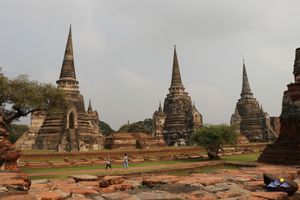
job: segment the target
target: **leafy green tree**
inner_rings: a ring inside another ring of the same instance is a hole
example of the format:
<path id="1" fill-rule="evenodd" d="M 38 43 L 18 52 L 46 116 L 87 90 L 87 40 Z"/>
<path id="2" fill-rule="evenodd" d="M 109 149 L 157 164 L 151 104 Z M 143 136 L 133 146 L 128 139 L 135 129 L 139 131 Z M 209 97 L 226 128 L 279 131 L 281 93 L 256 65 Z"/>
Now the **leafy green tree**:
<path id="1" fill-rule="evenodd" d="M 150 134 L 152 133 L 153 121 L 151 118 L 148 118 L 144 120 L 143 123 L 145 131 Z"/>
<path id="2" fill-rule="evenodd" d="M 61 111 L 61 109 L 67 105 L 64 97 L 64 93 L 56 87 L 50 84 L 41 83 L 34 81 L 29 80 L 28 75 L 21 75 L 16 78 L 11 79 L 7 77 L 2 73 L 0 68 L 0 115 L 2 119 L 2 125 L 7 131 L 9 126 L 12 122 L 17 120 L 21 117 L 27 116 L 27 115 L 36 111 L 41 111 L 54 112 Z"/>
<path id="3" fill-rule="evenodd" d="M 141 121 L 137 121 L 139 122 L 135 122 L 130 124 L 125 124 L 120 127 L 119 131 L 124 132 L 145 132 L 143 122 Z"/>
<path id="4" fill-rule="evenodd" d="M 151 130 L 152 130 L 153 123 L 152 119 L 148 118 L 150 119 L 145 119 L 144 121 L 140 121 L 129 124 L 122 125 L 119 130 L 119 131 L 124 132 L 145 132 L 143 133 L 151 134 Z"/>
<path id="5" fill-rule="evenodd" d="M 200 146 L 202 146 L 206 149 L 209 159 L 212 160 L 219 159 L 218 152 L 222 149 L 223 145 L 236 143 L 237 137 L 238 136 L 233 127 L 225 125 L 209 125 L 211 126 L 206 126 L 199 129 L 192 135 L 191 140 L 195 143 Z"/>
<path id="6" fill-rule="evenodd" d="M 128 124 L 126 124 L 122 125 L 119 129 L 118 132 L 128 132 L 129 126 Z"/>
<path id="7" fill-rule="evenodd" d="M 110 127 L 111 126 L 103 121 L 99 121 L 101 132 L 102 130 L 103 135 L 107 136 L 110 135 L 110 134 L 116 132 Z"/>
<path id="8" fill-rule="evenodd" d="M 8 137 L 8 140 L 12 143 L 14 143 L 30 128 L 26 125 L 16 124 L 11 124 L 8 128 L 9 133 L 10 133 Z"/>
<path id="9" fill-rule="evenodd" d="M 130 125 L 129 124 L 128 132 L 146 132 L 144 126 L 143 122 L 141 121 L 134 123 Z"/>

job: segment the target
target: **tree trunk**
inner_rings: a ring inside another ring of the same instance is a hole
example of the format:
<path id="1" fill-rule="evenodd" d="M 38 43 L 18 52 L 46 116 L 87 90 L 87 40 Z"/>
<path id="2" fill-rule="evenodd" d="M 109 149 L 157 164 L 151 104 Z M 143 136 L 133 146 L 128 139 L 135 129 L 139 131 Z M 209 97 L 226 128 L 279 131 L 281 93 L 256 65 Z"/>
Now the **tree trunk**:
<path id="1" fill-rule="evenodd" d="M 213 148 L 212 149 L 208 149 L 207 152 L 209 160 L 219 160 L 220 158 L 218 155 L 219 150 L 219 146 L 217 149 Z"/>
<path id="2" fill-rule="evenodd" d="M 2 113 L 0 110 L 0 138 L 7 138 L 8 136 L 5 126 L 5 124 L 3 120 Z"/>
<path id="3" fill-rule="evenodd" d="M 15 149 L 12 144 L 8 141 L 7 136 L 8 138 L 8 134 L 5 128 L 4 123 L 2 119 L 2 117 L 0 114 L 0 164 L 1 170 L 16 170 L 18 169 L 17 162 L 20 156 L 20 152 L 15 150 Z"/>

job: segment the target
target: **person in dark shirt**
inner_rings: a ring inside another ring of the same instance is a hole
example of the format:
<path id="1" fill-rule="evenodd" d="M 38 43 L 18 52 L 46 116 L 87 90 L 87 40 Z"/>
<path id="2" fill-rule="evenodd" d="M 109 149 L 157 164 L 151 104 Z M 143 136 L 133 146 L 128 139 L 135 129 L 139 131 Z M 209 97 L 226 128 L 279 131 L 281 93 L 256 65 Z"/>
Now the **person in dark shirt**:
<path id="1" fill-rule="evenodd" d="M 109 167 L 111 169 L 112 168 L 111 164 L 111 160 L 110 160 L 109 156 L 107 156 L 106 161 L 106 171 Z"/>

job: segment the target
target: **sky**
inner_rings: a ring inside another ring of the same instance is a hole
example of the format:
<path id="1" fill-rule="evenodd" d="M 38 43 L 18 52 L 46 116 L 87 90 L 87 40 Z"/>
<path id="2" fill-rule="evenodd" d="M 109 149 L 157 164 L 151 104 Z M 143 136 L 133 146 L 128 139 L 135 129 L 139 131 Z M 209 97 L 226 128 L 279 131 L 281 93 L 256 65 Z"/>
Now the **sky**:
<path id="1" fill-rule="evenodd" d="M 242 81 L 242 60 L 245 59 L 250 86 L 255 97 L 270 116 L 279 116 L 281 111 L 282 97 L 287 85 L 293 81 L 293 66 L 295 49 L 300 47 L 300 38 L 299 13 L 300 1 L 294 0 L 287 1 L 273 0 L 162 0 L 48 0 L 0 0 L 0 66 L 5 74 L 10 77 L 15 77 L 21 74 L 28 74 L 32 80 L 55 84 L 60 72 L 68 33 L 69 25 L 72 24 L 72 31 L 76 73 L 81 92 L 85 99 L 86 107 L 90 98 L 93 108 L 97 110 L 101 119 L 117 129 L 128 121 L 132 122 L 151 118 L 160 101 L 164 101 L 170 85 L 172 69 L 173 46 L 176 45 L 183 84 L 203 117 L 204 123 L 214 124 L 229 123 L 231 115 L 240 96 Z M 20 121 L 25 123 L 27 119 Z"/>

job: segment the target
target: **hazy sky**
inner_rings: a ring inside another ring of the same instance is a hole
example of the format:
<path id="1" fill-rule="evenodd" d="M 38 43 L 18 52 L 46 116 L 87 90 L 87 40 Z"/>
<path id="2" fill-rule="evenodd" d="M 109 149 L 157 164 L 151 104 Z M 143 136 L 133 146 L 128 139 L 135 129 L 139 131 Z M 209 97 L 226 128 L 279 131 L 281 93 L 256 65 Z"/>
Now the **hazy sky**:
<path id="1" fill-rule="evenodd" d="M 93 107 L 98 110 L 101 120 L 108 122 L 114 128 L 118 128 L 129 119 L 131 122 L 151 117 L 158 106 L 159 100 L 164 101 L 170 85 L 172 65 L 173 45 L 176 44 L 183 83 L 204 118 L 204 123 L 228 123 L 240 96 L 242 73 L 242 59 L 245 58 L 246 65 L 251 88 L 255 96 L 271 116 L 280 116 L 282 96 L 287 84 L 293 81 L 292 71 L 295 48 L 300 47 L 300 38 L 299 13 L 300 1 L 258 0 L 159 0 L 104 0 L 0 0 L 0 65 L 7 76 L 14 77 L 20 74 L 28 74 L 33 80 L 55 83 L 59 76 L 68 32 L 69 24 L 72 24 L 74 53 L 77 78 L 86 103 L 91 98 Z"/>

